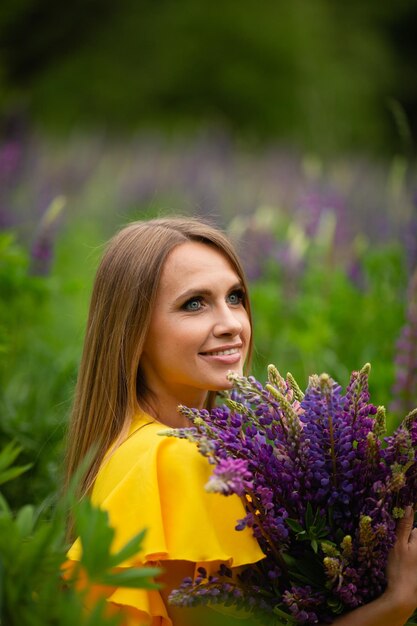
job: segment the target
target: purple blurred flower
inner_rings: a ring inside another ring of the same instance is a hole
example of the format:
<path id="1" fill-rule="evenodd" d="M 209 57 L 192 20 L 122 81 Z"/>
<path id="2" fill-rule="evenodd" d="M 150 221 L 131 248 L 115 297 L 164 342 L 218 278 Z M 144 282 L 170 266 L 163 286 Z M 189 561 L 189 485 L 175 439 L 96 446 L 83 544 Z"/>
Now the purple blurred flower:
<path id="1" fill-rule="evenodd" d="M 49 273 L 52 264 L 55 235 L 57 228 L 58 222 L 66 203 L 65 197 L 61 196 L 57 196 L 51 203 L 45 212 L 41 220 L 37 234 L 32 245 L 31 256 L 32 263 L 31 272 L 38 275 L 45 275 Z"/>
<path id="2" fill-rule="evenodd" d="M 244 252 L 243 258 L 245 266 L 245 270 L 249 280 L 257 280 L 264 274 L 266 265 L 269 259 L 273 257 L 277 253 L 278 247 L 278 242 L 272 233 L 265 229 L 256 228 L 256 226 L 249 224 L 248 226 L 240 236 L 240 244 Z"/>
<path id="3" fill-rule="evenodd" d="M 335 221 L 334 244 L 338 247 L 345 245 L 351 240 L 351 234 L 349 228 L 349 218 L 348 207 L 346 204 L 346 199 L 342 197 L 340 193 L 335 190 L 327 189 L 316 189 L 307 192 L 300 200 L 299 211 L 308 220 L 306 226 L 307 234 L 311 237 L 316 237 L 320 230 L 322 221 L 325 215 L 332 213 L 335 217 Z"/>
<path id="4" fill-rule="evenodd" d="M 0 184 L 4 185 L 10 181 L 18 169 L 21 162 L 23 149 L 21 143 L 15 140 L 11 140 L 0 145 Z"/>
<path id="5" fill-rule="evenodd" d="M 31 269 L 32 274 L 41 275 L 46 275 L 49 273 L 53 259 L 53 240 L 49 233 L 42 233 L 35 241 L 31 250 L 31 258 L 32 262 Z"/>

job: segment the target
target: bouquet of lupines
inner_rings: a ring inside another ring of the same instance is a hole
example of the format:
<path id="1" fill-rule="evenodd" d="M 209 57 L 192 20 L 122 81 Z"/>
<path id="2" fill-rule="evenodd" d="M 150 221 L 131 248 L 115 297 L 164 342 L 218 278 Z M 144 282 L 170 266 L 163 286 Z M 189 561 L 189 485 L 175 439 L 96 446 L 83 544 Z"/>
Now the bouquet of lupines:
<path id="1" fill-rule="evenodd" d="M 191 440 L 213 466 L 213 473 L 205 489 L 226 495 L 235 494 L 243 498 L 247 515 L 237 522 L 237 531 L 250 526 L 266 557 L 236 575 L 223 565 L 217 576 L 209 576 L 201 567 L 197 579 L 185 579 L 179 589 L 172 591 L 169 602 L 184 606 L 193 606 L 204 603 L 219 603 L 251 610 L 269 624 L 304 624 L 331 623 L 337 615 L 369 602 L 381 594 L 386 586 L 385 570 L 388 553 L 395 540 L 396 521 L 403 516 L 405 507 L 417 503 L 417 409 L 411 412 L 393 434 L 385 438 L 385 410 L 370 403 L 368 387 L 369 364 L 352 373 L 346 392 L 326 374 L 311 376 L 304 394 L 290 374 L 284 379 L 272 364 L 268 369 L 269 382 L 264 386 L 252 377 L 241 377 L 233 373 L 229 375 L 234 385 L 221 406 L 209 411 L 181 407 L 180 411 L 190 419 L 191 427 L 172 430 L 170 435 Z"/>

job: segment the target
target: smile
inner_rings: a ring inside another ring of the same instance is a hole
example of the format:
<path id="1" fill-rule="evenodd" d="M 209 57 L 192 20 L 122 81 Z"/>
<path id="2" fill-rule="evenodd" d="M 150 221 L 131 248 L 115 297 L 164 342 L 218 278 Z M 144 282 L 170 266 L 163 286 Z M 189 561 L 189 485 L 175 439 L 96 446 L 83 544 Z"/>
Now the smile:
<path id="1" fill-rule="evenodd" d="M 230 348 L 221 350 L 213 351 L 201 352 L 200 354 L 204 355 L 205 356 L 218 356 L 231 355 L 240 354 L 240 347 L 235 347 L 237 348 Z"/>
<path id="2" fill-rule="evenodd" d="M 238 347 L 233 349 L 230 349 L 213 352 L 207 353 L 204 354 L 209 354 L 214 356 L 225 355 L 237 354 L 239 351 Z"/>

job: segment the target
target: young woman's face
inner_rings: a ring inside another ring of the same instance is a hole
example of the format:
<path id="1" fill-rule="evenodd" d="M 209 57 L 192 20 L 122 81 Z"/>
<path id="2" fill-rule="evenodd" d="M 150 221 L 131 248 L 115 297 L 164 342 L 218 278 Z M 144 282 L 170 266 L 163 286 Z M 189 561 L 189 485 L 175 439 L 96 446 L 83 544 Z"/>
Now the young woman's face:
<path id="1" fill-rule="evenodd" d="M 225 389 L 231 386 L 227 378 L 228 371 L 242 372 L 248 349 L 251 333 L 250 323 L 244 305 L 246 295 L 239 277 L 226 256 L 212 246 L 196 242 L 187 242 L 174 248 L 168 256 L 163 269 L 149 330 L 140 364 L 148 386 L 157 399 L 157 405 L 175 407 L 180 403 L 195 407 L 201 407 L 208 391 Z"/>

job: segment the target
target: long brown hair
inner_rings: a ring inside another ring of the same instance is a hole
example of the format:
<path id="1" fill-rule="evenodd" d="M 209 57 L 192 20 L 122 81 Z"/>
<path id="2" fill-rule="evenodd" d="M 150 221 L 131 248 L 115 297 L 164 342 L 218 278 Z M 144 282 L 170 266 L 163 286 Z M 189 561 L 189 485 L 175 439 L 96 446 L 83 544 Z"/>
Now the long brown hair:
<path id="1" fill-rule="evenodd" d="M 214 246 L 228 258 L 247 292 L 247 284 L 241 263 L 231 243 L 220 230 L 198 219 L 175 217 L 131 223 L 115 235 L 110 241 L 98 269 L 93 289 L 83 351 L 68 432 L 66 468 L 66 487 L 88 453 L 88 466 L 81 479 L 78 492 L 80 497 L 88 493 L 94 481 L 103 458 L 110 446 L 122 440 L 128 430 L 132 417 L 138 410 L 140 398 L 146 388 L 146 383 L 139 371 L 139 364 L 148 330 L 162 270 L 167 256 L 174 247 L 187 241 L 197 241 Z M 252 320 L 249 300 L 245 297 L 245 306 L 252 326 Z M 249 347 L 247 363 L 251 362 L 252 340 Z"/>

